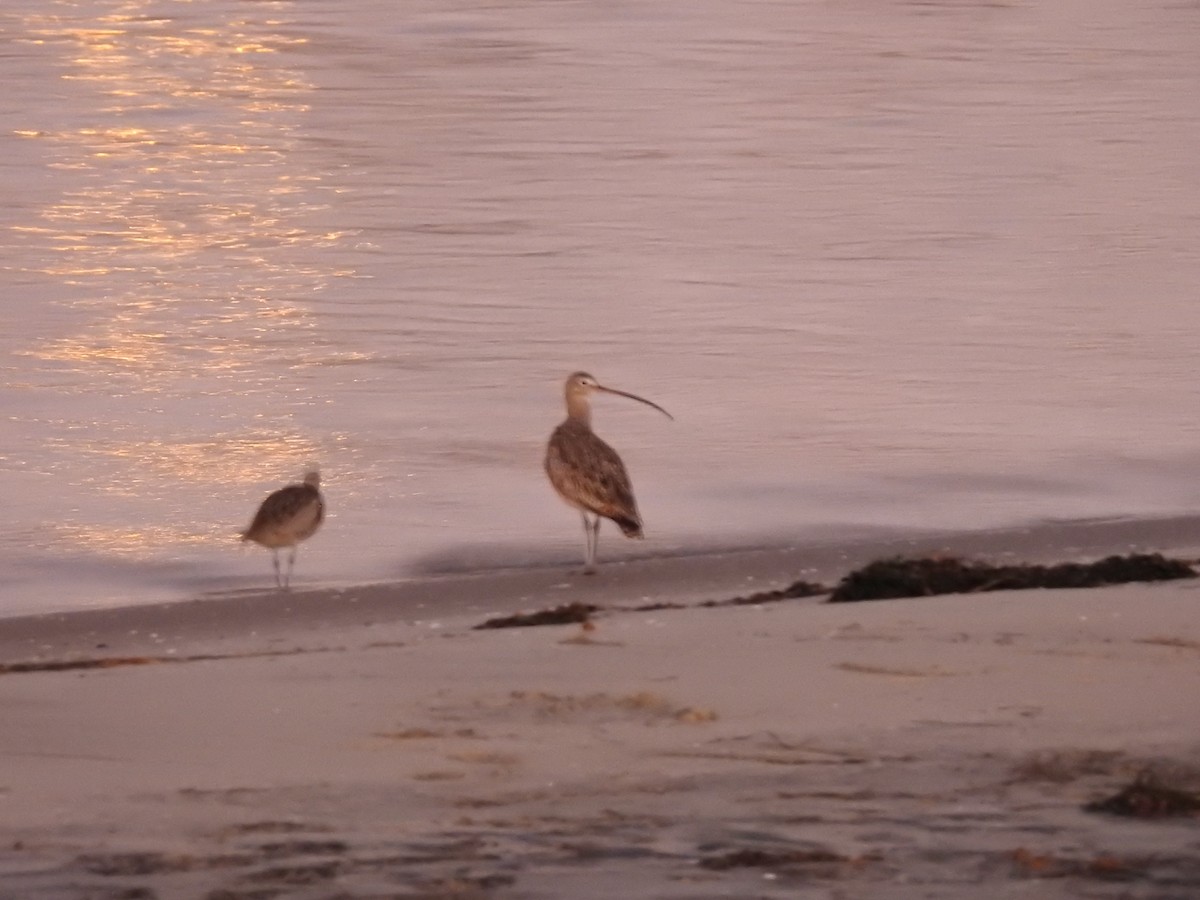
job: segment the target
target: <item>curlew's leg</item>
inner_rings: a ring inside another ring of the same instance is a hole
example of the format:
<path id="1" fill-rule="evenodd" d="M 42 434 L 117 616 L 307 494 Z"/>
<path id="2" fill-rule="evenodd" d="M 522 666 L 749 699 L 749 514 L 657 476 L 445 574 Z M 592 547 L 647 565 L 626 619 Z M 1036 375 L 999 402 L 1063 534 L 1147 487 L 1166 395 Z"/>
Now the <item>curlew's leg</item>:
<path id="1" fill-rule="evenodd" d="M 278 555 L 278 548 L 272 548 L 272 560 L 276 586 L 278 588 L 282 587 L 279 556 Z"/>
<path id="2" fill-rule="evenodd" d="M 581 511 L 581 517 L 585 539 L 585 552 L 584 573 L 589 575 L 592 571 L 593 556 L 592 535 L 590 524 L 587 513 Z"/>
<path id="3" fill-rule="evenodd" d="M 598 544 L 598 533 L 600 522 L 600 516 L 590 518 L 586 512 L 581 514 L 585 536 L 585 561 L 584 574 L 594 574 L 596 569 L 596 560 Z"/>
<path id="4" fill-rule="evenodd" d="M 591 526 L 591 572 L 595 572 L 597 561 L 599 532 L 602 519 L 598 514 L 593 519 Z"/>
<path id="5" fill-rule="evenodd" d="M 284 590 L 290 590 L 290 580 L 294 566 L 297 552 L 297 547 L 293 544 L 290 549 L 289 554 L 286 572 L 282 586 Z"/>

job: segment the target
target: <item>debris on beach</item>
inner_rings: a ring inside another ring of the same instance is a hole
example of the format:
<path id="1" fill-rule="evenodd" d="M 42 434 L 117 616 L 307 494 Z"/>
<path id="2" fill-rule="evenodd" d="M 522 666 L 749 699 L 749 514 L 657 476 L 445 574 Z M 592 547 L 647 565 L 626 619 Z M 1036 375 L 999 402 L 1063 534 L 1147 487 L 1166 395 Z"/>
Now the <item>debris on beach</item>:
<path id="1" fill-rule="evenodd" d="M 243 652 L 119 657 L 92 657 L 68 659 L 38 660 L 8 663 L 0 663 L 0 675 L 106 669 L 163 664 L 176 664 L 236 659 L 269 658 L 314 653 L 339 652 L 343 647 L 296 647 L 290 649 Z"/>
<path id="2" fill-rule="evenodd" d="M 634 612 L 671 611 L 692 608 L 713 608 L 737 606 L 758 605 L 793 599 L 809 598 L 830 593 L 831 589 L 827 585 L 799 580 L 782 589 L 759 592 L 750 595 L 718 600 L 708 600 L 693 604 L 665 601 L 656 601 L 633 607 L 622 608 Z"/>
<path id="3" fill-rule="evenodd" d="M 704 707 L 682 706 L 654 692 L 642 691 L 621 695 L 602 693 L 579 695 L 558 694 L 546 691 L 533 691 L 517 690 L 510 693 L 507 706 L 530 710 L 539 721 L 563 721 L 584 718 L 606 718 L 614 714 L 650 721 L 667 721 L 688 724 L 708 724 L 717 720 L 719 715 L 713 710 Z"/>
<path id="4" fill-rule="evenodd" d="M 1200 816 L 1200 793 L 1164 784 L 1161 779 L 1151 773 L 1142 772 L 1135 777 L 1134 781 L 1113 796 L 1086 804 L 1084 809 L 1089 812 L 1098 812 L 1134 818 L 1153 819 L 1182 816 Z"/>
<path id="5" fill-rule="evenodd" d="M 580 623 L 580 629 L 575 635 L 563 639 L 558 643 L 569 645 L 598 646 L 623 646 L 623 642 L 597 639 L 595 635 L 597 624 L 591 619 L 586 619 Z"/>
<path id="6" fill-rule="evenodd" d="M 781 601 L 789 599 L 801 599 L 830 593 L 830 588 L 820 584 L 799 580 L 782 589 L 755 593 L 747 596 L 739 596 L 724 600 L 712 600 L 699 603 L 700 607 L 709 608 L 729 606 L 754 605 Z"/>
<path id="7" fill-rule="evenodd" d="M 169 661 L 161 657 L 149 656 L 139 656 L 135 657 L 109 657 L 62 660 L 49 660 L 7 663 L 0 663 L 0 675 L 40 672 L 55 672 L 94 669 L 105 669 L 129 666 L 151 665 Z"/>
<path id="8" fill-rule="evenodd" d="M 1049 783 L 1066 784 L 1089 776 L 1110 776 L 1122 771 L 1128 771 L 1129 759 L 1119 751 L 1113 750 L 1081 749 L 1068 748 L 1036 751 L 1021 759 L 1012 769 L 1010 783 Z"/>
<path id="9" fill-rule="evenodd" d="M 523 613 L 491 618 L 478 625 L 473 626 L 474 630 L 584 623 L 588 621 L 592 613 L 597 612 L 601 607 L 576 601 L 551 608 L 529 613 Z"/>
<path id="10" fill-rule="evenodd" d="M 1029 564 L 995 565 L 952 557 L 891 558 L 872 562 L 847 574 L 830 595 L 829 602 L 839 602 L 1039 588 L 1090 588 L 1134 582 L 1148 582 L 1197 577 L 1189 563 L 1155 553 L 1108 557 L 1092 563 L 1063 563 L 1049 566 Z"/>
<path id="11" fill-rule="evenodd" d="M 769 850 L 751 848 L 745 848 L 718 854 L 700 857 L 699 864 L 702 868 L 717 871 L 724 871 L 740 868 L 765 868 L 769 869 L 790 867 L 852 863 L 857 861 L 828 850 L 819 849 Z"/>
<path id="12" fill-rule="evenodd" d="M 1092 878 L 1102 880 L 1124 880 L 1145 874 L 1147 862 L 1143 860 L 1121 858 L 1108 853 L 1101 853 L 1095 856 L 1081 858 L 1050 853 L 1038 853 L 1022 846 L 1004 855 L 1012 867 L 1014 875 L 1022 878 L 1045 879 L 1074 878 Z"/>
<path id="13" fill-rule="evenodd" d="M 646 604 L 620 609 L 632 612 L 645 612 L 668 611 L 680 610 L 689 608 L 689 604 L 667 601 L 655 601 Z"/>

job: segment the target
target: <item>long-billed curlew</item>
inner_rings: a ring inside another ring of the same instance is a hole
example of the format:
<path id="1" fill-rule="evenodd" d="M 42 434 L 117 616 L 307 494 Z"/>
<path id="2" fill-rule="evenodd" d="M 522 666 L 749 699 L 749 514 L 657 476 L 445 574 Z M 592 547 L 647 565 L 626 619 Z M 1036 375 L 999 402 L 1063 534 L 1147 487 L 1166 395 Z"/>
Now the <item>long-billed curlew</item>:
<path id="1" fill-rule="evenodd" d="M 324 501 L 319 489 L 320 477 L 318 470 L 306 472 L 302 483 L 291 484 L 273 492 L 262 502 L 251 524 L 241 535 L 242 541 L 253 541 L 271 550 L 277 587 L 287 591 L 295 561 L 298 543 L 312 536 L 320 526 L 324 515 Z M 279 548 L 290 547 L 286 572 L 281 575 L 279 556 Z"/>
<path id="2" fill-rule="evenodd" d="M 598 535 L 601 518 L 609 518 L 617 524 L 626 537 L 643 538 L 642 524 L 627 471 L 618 454 L 592 431 L 590 397 L 591 393 L 600 392 L 626 397 L 653 407 L 669 418 L 673 418 L 665 409 L 641 397 L 601 385 L 587 372 L 575 372 L 567 378 L 565 385 L 567 417 L 552 433 L 547 447 L 544 465 L 551 484 L 563 500 L 580 511 L 585 534 L 585 573 L 592 574 L 595 570 Z"/>

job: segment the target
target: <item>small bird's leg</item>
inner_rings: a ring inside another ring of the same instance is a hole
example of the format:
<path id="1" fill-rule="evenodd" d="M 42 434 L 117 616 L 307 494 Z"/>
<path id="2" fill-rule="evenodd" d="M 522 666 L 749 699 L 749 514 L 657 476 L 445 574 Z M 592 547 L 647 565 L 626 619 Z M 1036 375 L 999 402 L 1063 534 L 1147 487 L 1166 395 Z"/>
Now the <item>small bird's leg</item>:
<path id="1" fill-rule="evenodd" d="M 283 584 L 283 590 L 290 590 L 290 581 L 297 553 L 297 549 L 296 545 L 292 545 L 290 549 L 286 573 Z"/>
<path id="2" fill-rule="evenodd" d="M 280 563 L 277 548 L 272 548 L 272 560 L 274 571 L 276 587 L 281 589 L 282 585 L 280 567 Z"/>

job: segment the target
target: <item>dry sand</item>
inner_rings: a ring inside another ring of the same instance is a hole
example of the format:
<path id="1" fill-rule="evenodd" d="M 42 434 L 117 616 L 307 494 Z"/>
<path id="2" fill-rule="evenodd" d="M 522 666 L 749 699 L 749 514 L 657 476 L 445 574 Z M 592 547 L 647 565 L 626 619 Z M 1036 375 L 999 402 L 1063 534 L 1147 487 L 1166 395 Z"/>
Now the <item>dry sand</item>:
<path id="1" fill-rule="evenodd" d="M 0 674 L 0 898 L 12 898 L 674 898 L 999 898 L 1003 897 L 1194 898 L 1200 895 L 1200 819 L 1137 820 L 1085 811 L 1085 803 L 1113 794 L 1144 768 L 1194 787 L 1200 767 L 1200 581 L 1076 591 L 1035 591 L 835 605 L 815 599 L 704 609 L 695 603 L 833 572 L 852 559 L 899 547 L 867 544 L 639 561 L 610 567 L 594 578 L 543 570 L 435 577 L 393 585 L 211 598 L 183 604 L 0 621 L 0 662 L 115 660 L 109 667 Z M 1170 524 L 1102 523 L 1076 530 L 958 538 L 1001 550 L 1066 547 L 1124 550 L 1137 538 L 1195 547 L 1195 522 Z M 578 600 L 604 604 L 591 631 L 575 625 L 476 631 L 490 614 Z M 633 610 L 648 600 L 686 603 L 685 609 Z"/>

